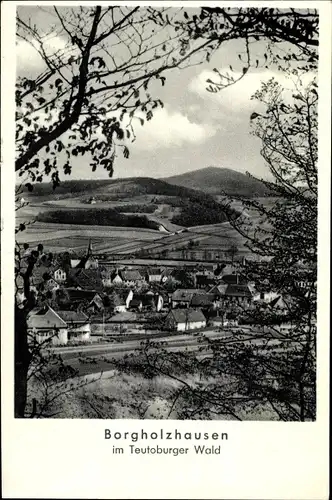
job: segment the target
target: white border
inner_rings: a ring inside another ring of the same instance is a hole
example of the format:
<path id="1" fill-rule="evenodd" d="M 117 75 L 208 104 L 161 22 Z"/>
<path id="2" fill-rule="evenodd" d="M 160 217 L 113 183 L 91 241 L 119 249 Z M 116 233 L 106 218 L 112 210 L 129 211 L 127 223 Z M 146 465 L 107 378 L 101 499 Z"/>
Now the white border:
<path id="1" fill-rule="evenodd" d="M 116 421 L 80 420 L 14 420 L 13 415 L 13 311 L 14 283 L 13 275 L 14 223 L 14 135 L 14 105 L 15 65 L 14 49 L 15 39 L 15 2 L 2 2 L 2 76 L 1 122 L 2 137 L 1 216 L 2 220 L 1 255 L 2 301 L 1 305 L 2 409 L 2 438 L 3 492 L 5 498 L 181 498 L 277 499 L 323 500 L 328 498 L 328 435 L 329 330 L 330 203 L 331 71 L 331 3 L 326 1 L 316 2 L 301 2 L 301 6 L 320 8 L 320 25 L 319 114 L 320 118 L 319 167 L 318 330 L 318 397 L 317 420 L 313 423 L 235 422 L 189 422 L 120 420 Z M 166 430 L 229 432 L 229 440 L 222 443 L 222 455 L 202 458 L 194 454 L 169 458 L 165 456 L 115 456 L 111 454 L 112 443 L 103 439 L 104 427 L 120 431 L 157 430 L 162 427 Z M 241 2 L 241 6 L 281 6 L 281 2 Z M 186 1 L 185 7 L 200 6 L 203 2 Z M 126 1 L 128 5 L 148 5 L 149 2 Z M 17 5 L 39 5 L 43 2 L 17 2 Z M 208 2 L 212 5 L 234 5 L 234 2 Z M 300 1 L 287 2 L 287 6 L 299 7 Z M 57 2 L 57 5 L 77 5 L 77 2 Z M 171 6 L 179 6 L 184 2 L 173 1 Z M 101 2 L 85 2 L 90 6 Z M 160 0 L 152 5 L 164 5 Z"/>

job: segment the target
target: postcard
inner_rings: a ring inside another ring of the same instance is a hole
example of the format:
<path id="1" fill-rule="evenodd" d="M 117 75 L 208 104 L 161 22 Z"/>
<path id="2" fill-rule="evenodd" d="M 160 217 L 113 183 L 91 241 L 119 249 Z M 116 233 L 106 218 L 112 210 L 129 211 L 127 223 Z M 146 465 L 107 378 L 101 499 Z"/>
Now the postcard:
<path id="1" fill-rule="evenodd" d="M 331 132 L 331 3 L 322 1 L 270 2 L 123 1 L 113 2 L 7 2 L 2 5 L 2 74 L 1 249 L 3 478 L 4 498 L 180 498 L 318 500 L 328 499 L 328 421 Z"/>

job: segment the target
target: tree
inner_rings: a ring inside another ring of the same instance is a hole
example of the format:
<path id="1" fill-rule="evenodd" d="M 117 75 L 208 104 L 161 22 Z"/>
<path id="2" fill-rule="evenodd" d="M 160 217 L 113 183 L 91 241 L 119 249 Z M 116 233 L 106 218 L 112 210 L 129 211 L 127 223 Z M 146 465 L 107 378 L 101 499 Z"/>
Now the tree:
<path id="1" fill-rule="evenodd" d="M 246 62 L 242 72 L 241 79 L 251 66 L 251 44 L 258 40 L 266 41 L 268 55 L 264 53 L 264 63 L 270 57 L 287 63 L 295 59 L 298 64 L 302 61 L 306 70 L 313 70 L 317 64 L 318 28 L 318 15 L 315 10 L 238 8 L 202 8 L 199 15 L 191 15 L 181 9 L 126 7 L 99 7 L 61 8 L 54 7 L 53 13 L 55 21 L 47 34 L 18 12 L 17 21 L 17 37 L 36 49 L 44 66 L 43 71 L 33 78 L 18 77 L 16 90 L 17 120 L 16 142 L 17 148 L 16 171 L 28 174 L 32 181 L 41 181 L 44 175 L 51 175 L 54 185 L 59 184 L 59 170 L 61 162 L 64 174 L 71 174 L 73 156 L 89 154 L 93 171 L 100 163 L 112 176 L 114 157 L 119 146 L 126 158 L 129 154 L 128 147 L 122 143 L 125 138 L 135 139 L 134 125 L 152 119 L 154 109 L 163 105 L 161 101 L 152 97 L 148 89 L 155 79 L 164 85 L 166 71 L 202 61 L 230 40 L 242 39 L 246 45 Z M 215 91 L 235 82 L 238 78 L 218 74 L 222 81 L 209 83 L 208 90 Z M 276 46 L 281 42 L 288 43 L 293 52 L 279 56 Z M 56 50 L 56 40 L 64 47 Z M 118 54 L 123 52 L 121 59 Z"/>
<path id="2" fill-rule="evenodd" d="M 93 172 L 100 165 L 112 175 L 116 153 L 121 149 L 125 158 L 129 156 L 128 140 L 135 140 L 135 126 L 153 118 L 153 111 L 164 104 L 150 93 L 153 83 L 165 84 L 164 72 L 207 60 L 222 44 L 235 39 L 244 39 L 249 64 L 250 40 L 258 36 L 268 40 L 270 45 L 286 41 L 299 50 L 309 70 L 317 63 L 312 48 L 317 45 L 317 13 L 292 10 L 282 12 L 277 9 L 253 9 L 209 10 L 202 8 L 199 15 L 190 16 L 185 10 L 143 7 L 99 7 L 55 8 L 51 11 L 55 21 L 47 33 L 26 18 L 19 9 L 17 17 L 17 38 L 33 47 L 39 54 L 43 67 L 42 72 L 28 77 L 18 77 L 16 88 L 16 171 L 29 191 L 33 190 L 33 183 L 42 181 L 45 176 L 51 176 L 54 189 L 59 185 L 61 169 L 65 175 L 70 175 L 73 165 L 72 159 L 82 155 L 89 155 Z M 39 256 L 39 250 L 30 252 L 25 270 L 21 272 L 26 300 L 23 309 L 15 305 L 15 416 L 24 417 L 27 392 L 27 376 L 31 360 L 28 344 L 26 317 L 36 301 L 30 286 L 32 273 Z M 20 185 L 15 193 L 17 202 L 22 189 Z M 16 232 L 24 230 L 27 224 L 19 224 Z M 213 91 L 225 85 L 211 87 Z M 227 84 L 237 81 L 230 78 Z"/>
<path id="3" fill-rule="evenodd" d="M 123 140 L 135 138 L 134 125 L 152 119 L 155 109 L 163 105 L 159 99 L 153 99 L 150 93 L 150 87 L 155 80 L 164 86 L 165 78 L 163 72 L 190 63 L 190 58 L 205 51 L 208 41 L 196 42 L 192 48 L 181 43 L 183 30 L 174 26 L 179 12 L 160 9 L 133 7 L 99 7 L 61 8 L 54 7 L 55 22 L 46 35 L 19 12 L 17 19 L 17 37 L 37 49 L 44 66 L 42 73 L 33 78 L 18 77 L 16 90 L 17 118 L 16 142 L 17 146 L 16 170 L 21 175 L 27 174 L 32 181 L 41 181 L 44 175 L 51 175 L 55 187 L 59 182 L 59 172 L 62 168 L 65 175 L 71 174 L 72 158 L 85 154 L 90 155 L 92 170 L 101 164 L 112 176 L 113 164 L 117 149 L 121 148 L 125 157 L 129 156 L 129 151 Z M 59 39 L 64 48 L 56 50 L 56 43 Z M 53 41 L 54 49 L 50 50 Z"/>
<path id="4" fill-rule="evenodd" d="M 262 140 L 262 154 L 269 166 L 274 181 L 263 181 L 276 195 L 275 201 L 242 200 L 245 209 L 240 217 L 232 221 L 233 227 L 245 238 L 252 254 L 265 258 L 245 265 L 243 272 L 248 281 L 255 281 L 257 290 L 274 289 L 283 300 L 285 308 L 282 314 L 272 303 L 258 304 L 241 311 L 241 315 L 254 326 L 252 332 L 248 333 L 240 326 L 233 332 L 231 337 L 215 340 L 201 338 L 201 353 L 208 352 L 213 354 L 202 359 L 180 353 L 168 353 L 167 349 L 145 346 L 143 351 L 150 370 L 173 378 L 181 384 L 175 394 L 180 418 L 211 418 L 212 414 L 227 415 L 238 420 L 249 418 L 274 419 L 285 421 L 309 421 L 316 418 L 316 290 L 317 268 L 317 87 L 315 79 L 306 85 L 299 79 L 296 84 L 296 89 L 291 92 L 284 89 L 274 80 L 268 82 L 254 95 L 265 110 L 252 118 L 254 133 Z M 203 384 L 190 383 L 184 375 L 202 372 L 205 377 Z M 284 330 L 279 326 L 285 323 L 289 326 Z"/>
<path id="5" fill-rule="evenodd" d="M 196 39 L 210 40 L 207 52 L 207 60 L 211 58 L 212 54 L 228 41 L 238 39 L 243 41 L 243 50 L 237 54 L 241 68 L 236 71 L 231 65 L 228 71 L 224 71 L 214 68 L 215 78 L 207 80 L 207 92 L 217 92 L 241 80 L 251 68 L 269 67 L 273 63 L 280 70 L 290 69 L 295 65 L 304 72 L 316 70 L 318 65 L 319 21 L 317 9 L 275 8 L 202 7 L 199 14 L 187 15 L 185 22 L 180 23 L 187 35 L 187 40 Z M 261 51 L 262 56 L 254 56 L 253 46 L 258 42 L 266 49 Z"/>

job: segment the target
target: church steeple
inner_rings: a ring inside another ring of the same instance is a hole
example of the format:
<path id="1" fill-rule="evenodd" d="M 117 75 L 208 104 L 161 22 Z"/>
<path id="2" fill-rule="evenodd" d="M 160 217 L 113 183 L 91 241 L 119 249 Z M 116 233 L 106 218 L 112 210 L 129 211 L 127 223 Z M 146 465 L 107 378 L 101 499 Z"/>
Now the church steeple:
<path id="1" fill-rule="evenodd" d="M 86 255 L 83 257 L 82 258 L 76 267 L 77 268 L 85 269 L 88 261 L 92 256 L 92 248 L 91 239 L 89 239 L 89 242 Z"/>
<path id="2" fill-rule="evenodd" d="M 89 239 L 89 243 L 87 253 L 87 257 L 92 257 L 92 246 L 91 239 Z"/>

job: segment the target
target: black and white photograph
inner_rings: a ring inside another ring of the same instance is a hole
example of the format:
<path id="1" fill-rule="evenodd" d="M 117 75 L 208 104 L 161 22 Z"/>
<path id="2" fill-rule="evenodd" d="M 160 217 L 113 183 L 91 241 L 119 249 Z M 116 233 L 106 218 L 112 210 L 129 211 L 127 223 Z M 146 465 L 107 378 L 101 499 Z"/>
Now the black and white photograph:
<path id="1" fill-rule="evenodd" d="M 53 419 L 99 419 L 312 422 L 316 420 L 317 279 L 319 46 L 320 16 L 313 2 L 310 8 L 287 6 L 287 1 L 273 7 L 244 7 L 231 1 L 227 7 L 203 2 L 195 7 L 146 4 L 56 5 L 42 1 L 39 5 L 18 5 L 16 11 L 16 73 L 15 230 L 15 347 L 14 413 L 16 418 Z"/>

